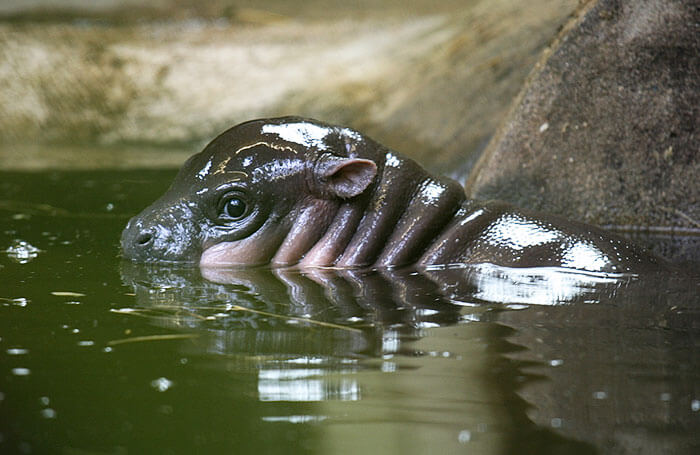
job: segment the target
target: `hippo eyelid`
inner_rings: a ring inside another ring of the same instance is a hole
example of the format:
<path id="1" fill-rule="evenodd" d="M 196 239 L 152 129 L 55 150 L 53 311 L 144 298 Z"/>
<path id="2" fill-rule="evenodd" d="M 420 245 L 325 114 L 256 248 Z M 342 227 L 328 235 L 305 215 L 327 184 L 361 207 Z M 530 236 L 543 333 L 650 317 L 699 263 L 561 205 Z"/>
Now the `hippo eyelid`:
<path id="1" fill-rule="evenodd" d="M 237 180 L 232 181 L 234 182 L 227 182 L 218 186 L 214 189 L 214 192 L 219 193 L 233 191 L 237 190 L 242 192 L 246 190 L 245 189 L 244 187 L 238 183 L 239 181 Z"/>

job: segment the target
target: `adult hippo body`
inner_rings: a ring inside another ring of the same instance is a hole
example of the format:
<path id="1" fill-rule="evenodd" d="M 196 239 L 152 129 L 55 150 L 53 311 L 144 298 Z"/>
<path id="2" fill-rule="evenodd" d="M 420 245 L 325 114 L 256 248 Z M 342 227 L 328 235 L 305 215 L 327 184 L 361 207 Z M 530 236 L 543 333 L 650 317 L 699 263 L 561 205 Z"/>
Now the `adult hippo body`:
<path id="1" fill-rule="evenodd" d="M 397 267 L 411 264 L 419 268 L 456 264 L 488 263 L 509 267 L 555 266 L 593 272 L 626 273 L 658 268 L 661 261 L 640 249 L 591 226 L 528 212 L 499 202 L 479 202 L 467 199 L 461 186 L 456 181 L 430 175 L 415 162 L 396 153 L 353 130 L 295 117 L 249 121 L 227 130 L 186 162 L 168 191 L 161 198 L 129 222 L 122 235 L 123 256 L 138 261 L 196 262 L 203 267 L 256 265 L 351 268 L 356 267 Z"/>

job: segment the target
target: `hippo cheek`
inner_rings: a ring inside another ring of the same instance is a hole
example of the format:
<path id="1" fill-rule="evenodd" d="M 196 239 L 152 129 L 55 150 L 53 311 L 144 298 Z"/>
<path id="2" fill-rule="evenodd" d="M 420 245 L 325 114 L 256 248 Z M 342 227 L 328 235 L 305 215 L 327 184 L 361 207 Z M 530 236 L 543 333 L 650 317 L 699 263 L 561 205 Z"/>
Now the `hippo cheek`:
<path id="1" fill-rule="evenodd" d="M 256 231 L 250 236 L 235 240 L 228 240 L 224 237 L 219 240 L 212 237 L 206 240 L 200 260 L 200 267 L 207 267 L 246 266 L 268 264 L 279 249 L 285 238 L 290 228 L 289 221 L 277 218 L 270 218 Z"/>
<path id="2" fill-rule="evenodd" d="M 266 262 L 255 242 L 243 240 L 239 241 L 218 243 L 204 250 L 200 259 L 200 267 L 211 267 L 232 266 L 261 264 Z"/>

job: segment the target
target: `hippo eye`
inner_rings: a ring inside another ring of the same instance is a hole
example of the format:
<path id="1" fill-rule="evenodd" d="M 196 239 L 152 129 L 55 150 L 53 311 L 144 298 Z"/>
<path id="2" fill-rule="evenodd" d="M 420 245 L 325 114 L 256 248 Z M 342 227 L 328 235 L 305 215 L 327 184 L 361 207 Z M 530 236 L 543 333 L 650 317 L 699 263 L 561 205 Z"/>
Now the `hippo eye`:
<path id="1" fill-rule="evenodd" d="M 223 200 L 220 211 L 220 218 L 224 219 L 235 220 L 242 218 L 246 214 L 247 210 L 247 205 L 244 200 L 237 196 L 233 196 Z"/>

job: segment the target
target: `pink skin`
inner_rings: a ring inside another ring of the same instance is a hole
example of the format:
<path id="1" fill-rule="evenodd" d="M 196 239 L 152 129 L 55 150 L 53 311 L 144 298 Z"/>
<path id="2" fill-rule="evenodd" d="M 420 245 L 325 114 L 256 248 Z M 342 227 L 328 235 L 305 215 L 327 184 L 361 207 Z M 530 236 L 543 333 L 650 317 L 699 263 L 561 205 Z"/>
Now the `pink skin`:
<path id="1" fill-rule="evenodd" d="M 298 264 L 302 267 L 329 267 L 334 265 L 336 260 L 343 252 L 354 233 L 362 215 L 362 209 L 356 206 L 349 204 L 343 204 L 338 210 L 335 217 L 323 236 L 308 252 Z"/>
<path id="2" fill-rule="evenodd" d="M 283 242 L 272 259 L 271 265 L 276 266 L 288 266 L 298 263 L 314 245 L 318 244 L 320 239 L 331 222 L 339 204 L 335 201 L 323 200 L 316 199 L 303 209 L 291 228 Z M 327 265 L 325 264 L 311 264 L 314 265 Z"/>

